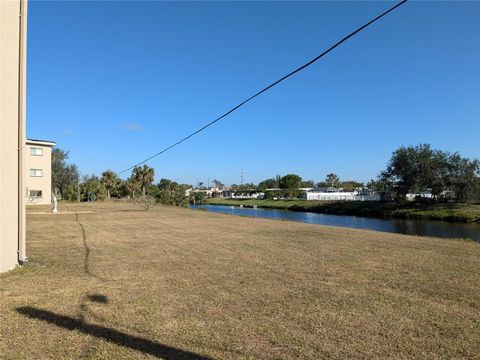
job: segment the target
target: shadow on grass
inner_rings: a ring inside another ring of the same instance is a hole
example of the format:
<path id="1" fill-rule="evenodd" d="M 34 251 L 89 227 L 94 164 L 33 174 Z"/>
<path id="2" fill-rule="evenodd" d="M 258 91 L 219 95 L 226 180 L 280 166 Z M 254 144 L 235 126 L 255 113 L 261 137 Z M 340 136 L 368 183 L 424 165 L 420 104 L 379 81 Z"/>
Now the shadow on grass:
<path id="1" fill-rule="evenodd" d="M 82 300 L 78 307 L 77 312 L 79 320 L 84 322 L 87 315 L 92 317 L 101 322 L 105 321 L 105 319 L 96 315 L 90 311 L 88 302 L 94 302 L 104 304 L 108 304 L 109 300 L 106 295 L 98 294 L 91 294 L 89 295 L 85 295 Z"/>
<path id="2" fill-rule="evenodd" d="M 108 328 L 100 325 L 90 324 L 85 321 L 85 315 L 90 313 L 90 316 L 95 316 L 89 312 L 88 301 L 104 304 L 110 303 L 107 295 L 97 294 L 86 294 L 79 307 L 78 312 L 79 319 L 54 313 L 49 311 L 26 306 L 17 308 L 17 312 L 30 318 L 44 321 L 69 330 L 76 330 L 86 334 L 94 336 L 124 347 L 126 347 L 164 359 L 212 359 L 191 352 L 171 347 L 140 337 L 127 334 L 114 329 Z M 90 276 L 100 278 L 91 272 L 90 267 L 90 258 L 91 250 L 87 242 L 87 238 L 84 226 L 80 221 L 78 212 L 75 212 L 76 216 L 76 221 L 81 229 L 83 244 L 85 250 L 84 267 L 84 273 Z M 102 321 L 105 319 L 97 318 L 98 320 Z"/>
<path id="3" fill-rule="evenodd" d="M 91 335 L 121 346 L 126 347 L 167 360 L 172 359 L 201 359 L 213 359 L 209 357 L 199 355 L 195 353 L 179 349 L 165 345 L 140 337 L 127 334 L 117 330 L 94 324 L 89 324 L 81 320 L 44 310 L 26 306 L 17 308 L 16 311 L 25 316 L 30 318 L 44 321 L 69 330 L 76 330 L 86 334 Z"/>
<path id="4" fill-rule="evenodd" d="M 107 304 L 109 301 L 108 297 L 106 295 L 98 294 L 89 294 L 91 295 L 87 295 L 87 299 L 93 302 L 104 303 L 102 304 Z"/>

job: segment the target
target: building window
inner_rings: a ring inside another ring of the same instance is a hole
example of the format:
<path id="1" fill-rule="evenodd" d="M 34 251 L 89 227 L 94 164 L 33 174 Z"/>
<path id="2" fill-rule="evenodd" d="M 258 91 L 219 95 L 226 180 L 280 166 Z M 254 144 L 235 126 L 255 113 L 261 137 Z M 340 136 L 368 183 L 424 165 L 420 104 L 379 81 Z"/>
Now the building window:
<path id="1" fill-rule="evenodd" d="M 35 156 L 43 156 L 43 149 L 38 147 L 31 147 L 30 150 L 30 155 Z"/>
<path id="2" fill-rule="evenodd" d="M 33 177 L 42 177 L 43 175 L 43 170 L 41 169 L 30 169 L 30 176 Z"/>
<path id="3" fill-rule="evenodd" d="M 35 198 L 41 198 L 42 196 L 42 190 L 30 190 L 30 197 Z"/>

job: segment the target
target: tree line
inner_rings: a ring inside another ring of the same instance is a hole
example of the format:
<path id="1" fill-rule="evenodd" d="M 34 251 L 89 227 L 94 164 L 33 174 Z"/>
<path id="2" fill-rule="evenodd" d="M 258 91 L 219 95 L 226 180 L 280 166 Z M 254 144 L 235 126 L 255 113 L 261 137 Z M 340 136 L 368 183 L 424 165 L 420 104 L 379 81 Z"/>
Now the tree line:
<path id="1" fill-rule="evenodd" d="M 367 183 L 367 187 L 379 193 L 384 200 L 404 201 L 408 194 L 431 194 L 431 199 L 437 201 L 455 200 L 460 202 L 473 201 L 480 201 L 480 163 L 478 159 L 463 158 L 459 153 L 452 153 L 433 149 L 428 143 L 415 146 L 401 147 L 394 151 L 384 170 L 374 179 Z M 101 176 L 87 175 L 81 177 L 77 167 L 67 162 L 69 153 L 55 147 L 52 152 L 52 184 L 55 194 L 66 200 L 90 201 L 114 198 L 135 198 L 148 196 L 163 204 L 186 206 L 190 200 L 184 193 L 193 186 L 162 178 L 157 184 L 153 184 L 154 178 L 154 169 L 146 165 L 134 167 L 130 177 L 124 180 L 111 170 L 104 171 Z M 341 188 L 345 191 L 352 191 L 356 188 L 363 187 L 364 183 L 353 181 L 342 181 L 335 173 L 329 173 L 323 181 L 304 180 L 297 174 L 278 175 L 262 181 L 257 185 L 250 183 L 240 185 L 232 184 L 229 189 L 238 193 L 264 192 L 266 198 L 297 198 L 301 196 L 300 188 Z M 196 203 L 202 203 L 204 195 L 200 192 L 192 192 Z M 212 183 L 216 189 L 224 189 L 224 184 L 218 180 L 213 180 Z M 206 189 L 203 183 L 198 183 L 198 189 Z"/>
<path id="2" fill-rule="evenodd" d="M 432 201 L 443 201 L 476 202 L 480 201 L 480 161 L 476 159 L 469 159 L 461 156 L 458 152 L 452 153 L 434 149 L 428 144 L 422 144 L 415 146 L 402 146 L 394 151 L 384 170 L 374 179 L 367 183 L 366 187 L 379 193 L 384 200 L 399 201 L 404 201 L 408 194 L 417 195 L 417 199 L 426 199 L 422 195 L 428 194 L 428 199 Z M 281 191 L 265 193 L 267 197 L 281 196 L 289 198 L 298 197 L 298 188 L 305 187 L 313 187 L 314 181 L 303 181 L 299 175 L 289 174 L 265 180 L 259 183 L 258 188 L 263 191 L 266 189 L 279 188 Z M 341 181 L 336 174 L 332 173 L 327 175 L 324 181 L 316 184 L 317 187 L 324 187 L 343 188 L 343 191 L 351 191 L 365 184 L 354 181 Z"/>
<path id="3" fill-rule="evenodd" d="M 415 146 L 401 147 L 394 151 L 385 170 L 381 172 L 377 179 L 370 182 L 368 186 L 382 194 L 387 198 L 403 201 L 407 194 L 418 194 L 427 193 L 431 194 L 433 200 L 440 201 L 455 200 L 460 202 L 475 201 L 480 201 L 480 161 L 476 159 L 469 159 L 461 156 L 458 152 L 452 153 L 434 149 L 428 144 L 422 144 Z"/>
<path id="4" fill-rule="evenodd" d="M 288 174 L 283 176 L 277 175 L 273 178 L 266 179 L 260 182 L 257 187 L 258 190 L 264 192 L 267 199 L 276 197 L 291 198 L 297 198 L 301 196 L 301 191 L 298 189 L 305 188 L 326 188 L 330 187 L 335 188 L 341 188 L 345 191 L 352 191 L 357 188 L 363 186 L 363 183 L 351 180 L 347 181 L 341 181 L 339 177 L 333 173 L 329 173 L 323 181 L 317 182 L 313 180 L 303 180 L 301 176 L 297 174 Z M 267 188 L 271 191 L 266 192 Z"/>
<path id="5" fill-rule="evenodd" d="M 93 174 L 81 176 L 76 166 L 67 162 L 69 153 L 58 148 L 54 148 L 52 152 L 52 185 L 54 193 L 63 200 L 77 201 L 92 201 L 110 199 L 115 198 L 119 199 L 124 198 L 135 199 L 149 197 L 160 203 L 181 206 L 188 206 L 188 199 L 185 195 L 185 191 L 192 187 L 187 184 L 182 184 L 166 179 L 161 179 L 158 184 L 153 184 L 155 175 L 154 169 L 146 165 L 138 166 L 133 169 L 130 177 L 126 179 L 122 179 L 112 170 L 103 171 L 100 177 Z"/>

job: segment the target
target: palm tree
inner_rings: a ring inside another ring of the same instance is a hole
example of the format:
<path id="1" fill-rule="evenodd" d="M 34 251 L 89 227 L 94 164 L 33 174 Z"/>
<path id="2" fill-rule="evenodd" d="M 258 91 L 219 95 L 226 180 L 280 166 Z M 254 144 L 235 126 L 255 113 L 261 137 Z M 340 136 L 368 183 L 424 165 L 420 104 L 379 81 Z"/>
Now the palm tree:
<path id="1" fill-rule="evenodd" d="M 132 197 L 133 198 L 135 198 L 135 192 L 139 187 L 139 185 L 133 175 L 125 181 L 125 186 L 127 190 Z"/>
<path id="2" fill-rule="evenodd" d="M 144 164 L 143 167 L 137 166 L 133 169 L 132 176 L 137 182 L 141 185 L 143 193 L 144 197 L 146 193 L 146 186 L 150 185 L 153 182 L 154 178 L 154 169 Z"/>
<path id="3" fill-rule="evenodd" d="M 111 191 L 112 190 L 118 185 L 119 181 L 119 179 L 116 173 L 110 170 L 107 170 L 102 173 L 102 177 L 101 181 L 102 181 L 107 192 L 107 199 L 110 199 Z"/>

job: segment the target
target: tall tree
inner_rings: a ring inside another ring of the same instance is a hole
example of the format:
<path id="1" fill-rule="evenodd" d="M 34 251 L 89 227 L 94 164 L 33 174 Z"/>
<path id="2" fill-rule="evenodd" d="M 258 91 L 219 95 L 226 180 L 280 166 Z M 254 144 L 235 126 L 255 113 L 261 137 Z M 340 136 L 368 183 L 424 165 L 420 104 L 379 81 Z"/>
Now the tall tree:
<path id="1" fill-rule="evenodd" d="M 136 191 L 140 189 L 141 186 L 140 185 L 133 175 L 125 181 L 125 187 L 130 197 L 134 198 L 136 194 Z"/>
<path id="2" fill-rule="evenodd" d="M 480 161 L 477 159 L 471 160 L 466 158 L 462 158 L 458 153 L 456 153 L 449 156 L 448 164 L 449 168 L 449 176 L 447 180 L 451 190 L 454 192 L 455 196 L 459 201 L 476 200 L 480 199 Z"/>
<path id="3" fill-rule="evenodd" d="M 327 175 L 325 179 L 325 183 L 326 183 L 331 187 L 335 187 L 335 188 L 339 186 L 340 179 L 339 178 L 335 173 L 331 173 Z"/>
<path id="4" fill-rule="evenodd" d="M 184 207 L 188 205 L 188 199 L 186 195 L 186 190 L 191 188 L 191 186 L 186 184 L 178 184 L 177 182 L 166 179 L 161 179 L 157 186 L 159 193 L 157 194 L 157 198 L 160 203 L 169 205 L 184 206 Z"/>
<path id="5" fill-rule="evenodd" d="M 364 186 L 364 184 L 353 180 L 349 180 L 351 181 L 340 181 L 339 183 L 339 187 L 343 189 L 343 191 L 350 192 L 354 191 L 356 189 Z"/>
<path id="6" fill-rule="evenodd" d="M 146 195 L 146 186 L 150 185 L 154 180 L 154 169 L 145 164 L 142 166 L 136 166 L 133 170 L 132 175 L 135 179 L 140 185 L 144 196 Z"/>
<path id="7" fill-rule="evenodd" d="M 302 181 L 300 185 L 301 188 L 312 188 L 316 185 L 314 185 L 314 181 L 312 180 L 308 180 L 306 181 Z"/>
<path id="8" fill-rule="evenodd" d="M 162 191 L 170 191 L 172 183 L 172 181 L 168 179 L 162 178 L 158 184 L 157 183 L 158 188 Z"/>
<path id="9" fill-rule="evenodd" d="M 106 191 L 104 186 L 101 180 L 97 176 L 93 175 L 87 175 L 83 177 L 83 180 L 80 186 L 81 195 L 84 201 L 89 201 L 104 200 L 106 196 Z"/>
<path id="10" fill-rule="evenodd" d="M 399 200 L 404 199 L 407 193 L 415 193 L 430 192 L 434 198 L 446 197 L 453 193 L 456 199 L 460 201 L 465 201 L 477 197 L 477 185 L 479 181 L 480 169 L 480 163 L 478 159 L 472 160 L 462 157 L 457 153 L 452 154 L 438 150 L 432 149 L 429 144 L 421 144 L 416 146 L 402 147 L 394 151 L 386 169 L 381 173 L 380 177 L 384 182 L 392 184 L 395 191 L 395 197 Z"/>
<path id="11" fill-rule="evenodd" d="M 59 193 L 63 200 L 66 198 L 67 188 L 72 187 L 79 181 L 80 174 L 76 165 L 67 163 L 68 155 L 68 151 L 64 151 L 57 147 L 52 149 L 52 182 L 53 192 L 58 195 Z"/>
<path id="12" fill-rule="evenodd" d="M 271 178 L 260 182 L 258 185 L 258 187 L 260 191 L 264 191 L 268 189 L 279 188 L 279 179 L 275 178 Z"/>
<path id="13" fill-rule="evenodd" d="M 280 188 L 284 190 L 285 195 L 289 198 L 296 197 L 299 193 L 298 189 L 301 183 L 302 179 L 299 175 L 295 174 L 288 174 L 280 178 L 279 183 Z"/>
<path id="14" fill-rule="evenodd" d="M 403 146 L 394 151 L 386 169 L 381 174 L 381 179 L 386 182 L 391 182 L 395 184 L 395 197 L 400 200 L 405 198 L 407 193 L 415 188 L 419 176 L 418 169 L 416 165 L 416 155 L 417 149 L 414 147 L 405 147 Z"/>
<path id="15" fill-rule="evenodd" d="M 383 199 L 390 200 L 391 198 L 392 187 L 392 183 L 384 181 L 380 179 L 374 180 L 376 179 L 371 179 L 367 184 L 367 188 L 378 193 L 382 198 Z"/>
<path id="16" fill-rule="evenodd" d="M 102 173 L 102 177 L 101 180 L 106 190 L 107 194 L 107 199 L 110 199 L 111 195 L 111 191 L 115 189 L 119 184 L 119 179 L 116 173 L 110 170 L 107 170 Z"/>

